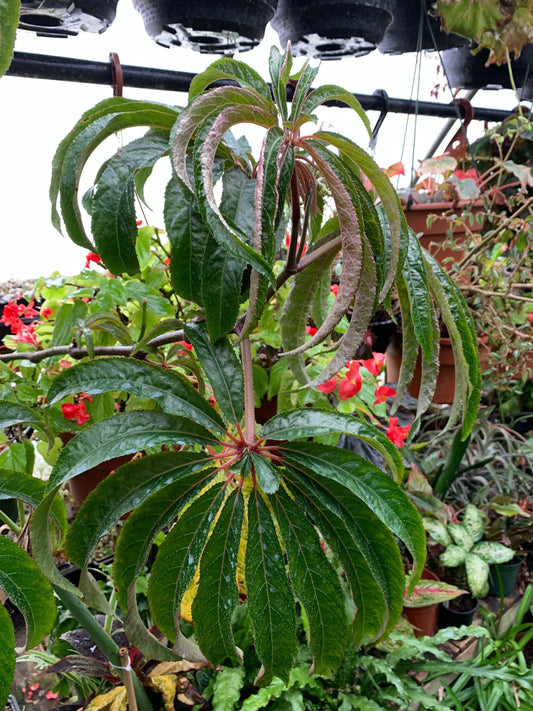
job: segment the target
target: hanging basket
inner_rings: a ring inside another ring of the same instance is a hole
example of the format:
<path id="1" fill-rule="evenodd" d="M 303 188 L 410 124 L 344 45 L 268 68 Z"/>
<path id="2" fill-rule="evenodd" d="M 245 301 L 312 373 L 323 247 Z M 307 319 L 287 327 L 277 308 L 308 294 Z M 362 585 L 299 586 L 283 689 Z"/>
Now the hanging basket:
<path id="1" fill-rule="evenodd" d="M 111 25 L 115 18 L 118 0 L 79 0 L 75 2 L 68 0 L 59 0 L 52 3 L 44 3 L 40 0 L 23 1 L 21 2 L 19 28 L 36 32 L 39 36 L 58 37 L 77 36 L 80 32 L 102 33 Z"/>
<path id="2" fill-rule="evenodd" d="M 439 20 L 428 14 L 429 3 L 425 0 L 395 0 L 392 10 L 393 14 L 393 21 L 388 27 L 382 40 L 378 46 L 380 52 L 386 54 L 396 54 L 412 52 L 419 50 L 442 50 L 466 44 L 469 40 L 458 35 L 441 31 Z M 419 42 L 420 19 L 421 6 L 425 14 L 422 25 L 420 41 Z"/>
<path id="3" fill-rule="evenodd" d="M 509 69 L 507 65 L 486 64 L 489 54 L 488 50 L 482 50 L 473 56 L 469 45 L 445 50 L 442 55 L 442 61 L 450 84 L 453 88 L 474 89 L 512 89 L 509 73 Z M 516 86 L 526 92 L 522 99 L 533 92 L 533 43 L 523 49 L 519 58 L 511 61 L 511 68 Z"/>
<path id="4" fill-rule="evenodd" d="M 133 5 L 142 16 L 147 34 L 159 44 L 167 47 L 174 46 L 182 46 L 203 53 L 230 53 L 248 50 L 257 45 L 263 37 L 266 25 L 273 16 L 277 5 L 277 0 L 236 0 L 232 3 L 216 0 L 134 0 Z"/>
<path id="5" fill-rule="evenodd" d="M 392 20 L 392 0 L 301 0 L 279 0 L 277 12 L 271 23 L 278 34 L 282 47 L 290 40 L 294 54 L 323 59 L 336 59 L 346 56 L 361 56 L 373 50 L 383 38 L 386 29 Z"/>

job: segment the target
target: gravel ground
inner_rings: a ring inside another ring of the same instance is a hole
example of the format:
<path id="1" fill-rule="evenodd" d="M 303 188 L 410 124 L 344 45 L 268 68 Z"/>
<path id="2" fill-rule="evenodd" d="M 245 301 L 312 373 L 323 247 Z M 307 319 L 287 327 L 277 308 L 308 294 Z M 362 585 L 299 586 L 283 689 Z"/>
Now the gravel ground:
<path id="1" fill-rule="evenodd" d="M 0 303 L 6 303 L 12 299 L 15 299 L 26 293 L 31 292 L 37 280 L 33 279 L 21 280 L 12 279 L 0 284 Z"/>

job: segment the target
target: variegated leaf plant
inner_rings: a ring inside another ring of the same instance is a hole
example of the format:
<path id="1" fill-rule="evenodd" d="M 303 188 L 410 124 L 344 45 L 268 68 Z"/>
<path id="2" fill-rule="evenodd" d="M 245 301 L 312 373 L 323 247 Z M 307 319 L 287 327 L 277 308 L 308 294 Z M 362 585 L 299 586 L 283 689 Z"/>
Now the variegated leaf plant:
<path id="1" fill-rule="evenodd" d="M 465 437 L 473 426 L 479 395 L 479 369 L 473 328 L 461 295 L 406 228 L 396 194 L 388 179 L 364 150 L 342 135 L 326 131 L 303 133 L 315 122 L 314 111 L 328 101 L 344 102 L 368 128 L 368 120 L 353 95 L 333 85 L 310 89 L 317 71 L 307 66 L 293 76 L 290 50 L 284 55 L 273 49 L 270 61 L 271 86 L 243 62 L 222 58 L 193 80 L 188 104 L 182 111 L 148 102 L 111 98 L 86 113 L 57 150 L 52 179 L 53 220 L 77 243 L 97 251 L 112 273 L 136 272 L 134 193 L 142 199 L 144 184 L 158 158 L 170 154 L 174 172 L 165 194 L 165 222 L 172 248 L 170 268 L 176 294 L 200 306 L 203 317 L 183 326 L 217 402 L 215 409 L 182 375 L 143 361 L 147 348 L 135 348 L 135 358 L 96 358 L 63 371 L 47 393 L 50 405 L 73 393 L 125 392 L 151 403 L 151 409 L 120 413 L 85 428 L 62 451 L 32 521 L 33 556 L 57 587 L 67 586 L 55 570 L 45 535 L 51 504 L 60 486 L 78 473 L 120 453 L 151 452 L 114 471 L 87 499 L 66 538 L 67 555 L 86 567 L 99 539 L 128 511 L 116 548 L 114 573 L 119 603 L 127 613 L 125 625 L 130 641 L 154 658 L 205 657 L 214 664 L 240 661 L 232 630 L 232 612 L 245 599 L 261 666 L 257 683 L 268 684 L 274 675 L 287 680 L 297 649 L 295 605 L 305 610 L 315 671 L 328 675 L 340 665 L 348 636 L 362 643 L 391 630 L 401 610 L 404 596 L 404 574 L 397 539 L 403 540 L 413 558 L 412 588 L 426 560 L 425 535 L 420 516 L 399 485 L 404 469 L 399 451 L 376 427 L 331 410 L 308 408 L 278 414 L 259 428 L 254 418 L 252 365 L 249 338 L 267 304 L 274 302 L 281 287 L 289 291 L 279 318 L 284 350 L 296 377 L 310 388 L 328 379 L 353 357 L 375 309 L 396 294 L 401 306 L 405 356 L 399 391 L 404 392 L 421 348 L 423 380 L 420 410 L 427 406 L 434 386 L 438 356 L 437 313 L 442 315 L 454 344 L 458 372 L 454 417 L 461 417 Z M 150 130 L 104 163 L 85 202 L 92 216 L 92 242 L 85 229 L 77 196 L 85 162 L 104 138 L 129 126 L 147 126 Z M 151 568 L 148 596 L 155 622 L 173 645 L 163 645 L 142 626 L 136 606 L 135 582 L 160 531 L 168 531 Z M 390 475 L 353 453 L 309 440 L 334 433 L 349 433 L 371 444 L 386 460 Z M 308 378 L 304 353 L 332 336 L 336 350 L 320 376 Z M 264 139 L 256 159 L 228 134 L 236 126 L 251 123 L 264 128 Z M 343 261 L 337 300 L 324 299 L 335 259 Z M 291 229 L 284 266 L 279 267 L 280 227 L 286 219 Z M 192 615 L 195 640 L 180 634 L 180 615 Z M 325 221 L 320 213 L 326 195 L 333 203 L 335 216 Z M 362 173 L 372 182 L 380 202 L 376 207 L 363 184 Z M 306 323 L 311 313 L 319 330 L 306 342 Z M 334 331 L 347 314 L 349 323 L 343 334 Z M 354 616 L 348 619 L 345 592 L 352 601 Z M 288 84 L 295 90 L 287 101 Z"/>

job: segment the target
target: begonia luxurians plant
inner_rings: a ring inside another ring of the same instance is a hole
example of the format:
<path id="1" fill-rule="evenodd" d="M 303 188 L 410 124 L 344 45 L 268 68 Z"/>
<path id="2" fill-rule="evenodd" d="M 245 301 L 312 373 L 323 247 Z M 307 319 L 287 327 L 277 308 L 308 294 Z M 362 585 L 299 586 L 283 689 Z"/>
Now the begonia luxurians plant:
<path id="1" fill-rule="evenodd" d="M 209 387 L 205 393 L 193 376 L 157 365 L 158 351 L 143 338 L 128 358 L 95 358 L 62 371 L 47 394 L 50 406 L 74 395 L 122 391 L 138 399 L 139 408 L 87 425 L 63 448 L 32 521 L 33 554 L 57 587 L 68 585 L 54 569 L 46 539 L 48 512 L 60 485 L 84 470 L 119 454 L 145 451 L 145 455 L 117 469 L 86 499 L 66 538 L 66 553 L 85 568 L 99 539 L 128 511 L 116 545 L 114 575 L 118 601 L 127 613 L 124 626 L 130 642 L 154 658 L 205 657 L 215 665 L 240 661 L 231 626 L 236 605 L 247 604 L 261 668 L 256 682 L 267 685 L 274 675 L 287 680 L 297 651 L 296 605 L 305 611 L 315 671 L 327 675 L 339 667 L 348 639 L 366 643 L 391 629 L 401 612 L 406 581 L 397 540 L 402 540 L 413 559 L 412 585 L 418 578 L 427 555 L 421 518 L 400 486 L 404 466 L 398 449 L 380 427 L 329 408 L 310 407 L 279 413 L 260 427 L 255 420 L 251 345 L 266 309 L 275 310 L 286 359 L 302 387 L 313 388 L 331 381 L 351 361 L 348 372 L 332 383 L 356 380 L 355 354 L 375 310 L 394 296 L 400 304 L 404 337 L 404 361 L 398 397 L 403 397 L 420 350 L 423 376 L 420 413 L 431 399 L 438 363 L 438 314 L 446 324 L 453 342 L 458 372 L 452 419 L 461 418 L 465 438 L 473 426 L 479 397 L 479 369 L 475 337 L 466 306 L 456 288 L 405 227 L 399 202 L 390 182 L 367 153 L 342 134 L 312 130 L 315 110 L 327 101 L 343 102 L 368 129 L 368 120 L 353 95 L 334 85 L 311 89 L 317 70 L 307 66 L 294 75 L 290 50 L 284 55 L 273 49 L 270 60 L 271 87 L 247 65 L 231 59 L 219 60 L 192 81 L 188 105 L 181 111 L 154 103 L 114 98 L 87 112 L 60 146 L 55 158 L 51 192 L 56 225 L 61 219 L 72 240 L 96 253 L 112 273 L 135 272 L 137 267 L 135 195 L 142 199 L 145 181 L 159 157 L 170 155 L 174 172 L 165 192 L 164 216 L 171 247 L 170 269 L 175 293 L 195 306 L 197 314 L 174 339 L 190 343 Z M 128 144 L 103 164 L 84 202 L 91 215 L 92 239 L 87 236 L 77 195 L 85 162 L 102 139 L 129 126 L 148 126 L 146 135 Z M 143 627 L 137 611 L 135 585 L 157 535 L 167 531 L 151 569 L 148 596 L 154 620 L 171 644 L 164 644 Z M 354 453 L 323 442 L 341 432 L 363 439 L 382 455 L 388 473 Z M 265 129 L 256 157 L 229 132 L 250 123 Z M 182 615 L 193 620 L 194 636 L 185 638 L 179 625 Z M 333 263 L 341 270 L 335 299 L 330 290 Z M 314 360 L 318 344 L 326 344 L 332 353 Z M 287 249 L 282 248 L 286 223 L 290 237 Z M 162 337 L 170 327 L 163 322 L 156 332 Z M 370 180 L 378 202 L 363 185 Z"/>

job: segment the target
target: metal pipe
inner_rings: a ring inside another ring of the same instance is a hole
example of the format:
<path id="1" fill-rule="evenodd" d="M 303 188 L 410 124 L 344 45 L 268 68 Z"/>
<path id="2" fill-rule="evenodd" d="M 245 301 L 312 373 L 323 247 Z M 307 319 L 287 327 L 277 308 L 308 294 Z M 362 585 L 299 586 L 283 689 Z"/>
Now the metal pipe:
<path id="1" fill-rule="evenodd" d="M 112 86 L 111 63 L 21 52 L 15 52 L 12 62 L 7 74 L 11 76 L 100 84 Z M 187 92 L 191 82 L 195 75 L 191 73 L 156 68 L 122 65 L 124 86 L 148 89 Z M 463 116 L 463 107 L 448 104 L 387 97 L 387 111 L 393 113 L 411 114 L 416 110 L 419 115 L 457 119 Z M 510 115 L 509 111 L 489 108 L 475 107 L 475 119 L 501 122 Z M 354 94 L 365 110 L 379 111 L 383 110 L 383 99 L 376 95 Z M 332 101 L 325 105 L 345 107 L 341 102 Z"/>

